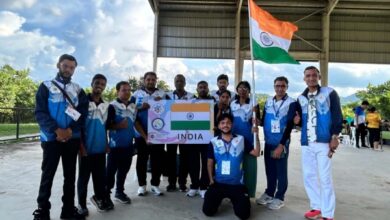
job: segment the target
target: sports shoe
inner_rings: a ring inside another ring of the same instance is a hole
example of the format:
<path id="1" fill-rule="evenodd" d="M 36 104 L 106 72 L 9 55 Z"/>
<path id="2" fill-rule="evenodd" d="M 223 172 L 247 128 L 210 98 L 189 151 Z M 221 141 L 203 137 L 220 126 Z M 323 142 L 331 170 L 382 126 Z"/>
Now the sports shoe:
<path id="1" fill-rule="evenodd" d="M 206 191 L 208 190 L 199 190 L 199 193 L 202 199 L 206 198 L 205 197 Z"/>
<path id="2" fill-rule="evenodd" d="M 333 220 L 333 218 L 322 218 L 322 220 Z"/>
<path id="3" fill-rule="evenodd" d="M 78 213 L 83 216 L 85 216 L 85 217 L 89 215 L 89 211 L 87 207 L 83 207 L 79 205 L 78 208 Z"/>
<path id="4" fill-rule="evenodd" d="M 196 189 L 190 189 L 186 194 L 186 196 L 190 197 L 194 197 L 198 194 L 198 190 Z"/>
<path id="5" fill-rule="evenodd" d="M 76 207 L 72 207 L 74 208 L 68 210 L 66 209 L 62 209 L 60 216 L 61 219 L 69 219 L 80 220 L 84 220 L 85 218 L 86 217 L 80 214 L 79 213 L 77 208 Z"/>
<path id="6" fill-rule="evenodd" d="M 273 201 L 273 197 L 272 197 L 265 193 L 263 193 L 257 200 L 256 198 L 256 203 L 260 205 L 266 205 L 272 202 Z"/>
<path id="7" fill-rule="evenodd" d="M 314 210 L 307 211 L 304 215 L 305 218 L 315 220 L 313 219 L 321 218 L 321 212 L 320 210 L 316 210 L 312 209 Z"/>
<path id="8" fill-rule="evenodd" d="M 138 196 L 142 196 L 146 195 L 147 191 L 146 189 L 146 185 L 142 186 L 141 185 L 138 189 Z"/>
<path id="9" fill-rule="evenodd" d="M 118 192 L 120 193 L 116 193 L 115 196 L 115 200 L 123 204 L 129 204 L 131 203 L 131 199 L 123 192 Z"/>
<path id="10" fill-rule="evenodd" d="M 104 202 L 105 204 L 105 210 L 108 211 L 114 209 L 114 204 L 109 195 L 107 198 L 106 197 Z"/>
<path id="11" fill-rule="evenodd" d="M 47 209 L 45 209 L 39 208 L 35 210 L 32 214 L 34 216 L 34 220 L 50 220 L 50 211 Z"/>
<path id="12" fill-rule="evenodd" d="M 180 185 L 179 187 L 179 191 L 182 192 L 187 192 L 188 189 L 187 188 L 185 185 Z"/>
<path id="13" fill-rule="evenodd" d="M 151 189 L 151 190 L 154 194 L 154 195 L 158 196 L 163 195 L 163 194 L 159 188 L 158 186 L 153 186 L 152 184 Z"/>
<path id="14" fill-rule="evenodd" d="M 279 199 L 275 198 L 270 202 L 272 203 L 268 203 L 267 206 L 268 208 L 273 210 L 277 210 L 283 207 L 284 205 L 284 201 L 283 201 Z"/>
<path id="15" fill-rule="evenodd" d="M 169 192 L 173 192 L 177 191 L 177 189 L 176 185 L 169 185 L 166 187 L 166 191 Z"/>
<path id="16" fill-rule="evenodd" d="M 90 198 L 90 199 L 93 205 L 95 205 L 95 208 L 96 206 L 98 212 L 101 212 L 106 211 L 106 206 L 104 200 L 98 199 L 97 199 L 95 195 Z"/>

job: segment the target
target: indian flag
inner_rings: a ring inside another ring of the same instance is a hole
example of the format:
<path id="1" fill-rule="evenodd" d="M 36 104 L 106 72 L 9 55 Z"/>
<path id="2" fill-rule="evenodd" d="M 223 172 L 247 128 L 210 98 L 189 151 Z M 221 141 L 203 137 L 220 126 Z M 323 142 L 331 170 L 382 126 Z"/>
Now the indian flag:
<path id="1" fill-rule="evenodd" d="M 257 6 L 253 0 L 249 0 L 249 22 L 251 34 L 252 48 L 253 58 L 268 63 L 285 63 L 300 64 L 295 60 L 288 54 L 288 50 L 290 46 L 292 37 L 294 33 L 299 28 L 292 23 L 278 20 L 271 15 L 271 14 Z"/>
<path id="2" fill-rule="evenodd" d="M 210 103 L 176 103 L 171 105 L 171 130 L 210 130 L 211 126 L 210 107 Z"/>

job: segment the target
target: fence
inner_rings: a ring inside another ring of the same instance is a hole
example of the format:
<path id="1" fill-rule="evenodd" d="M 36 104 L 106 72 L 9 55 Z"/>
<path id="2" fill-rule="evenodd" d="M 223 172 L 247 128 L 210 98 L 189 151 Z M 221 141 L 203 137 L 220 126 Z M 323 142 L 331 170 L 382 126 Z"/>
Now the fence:
<path id="1" fill-rule="evenodd" d="M 0 108 L 0 142 L 12 140 L 16 140 L 24 138 L 35 138 L 39 136 L 39 127 L 35 119 L 34 112 L 34 108 Z"/>

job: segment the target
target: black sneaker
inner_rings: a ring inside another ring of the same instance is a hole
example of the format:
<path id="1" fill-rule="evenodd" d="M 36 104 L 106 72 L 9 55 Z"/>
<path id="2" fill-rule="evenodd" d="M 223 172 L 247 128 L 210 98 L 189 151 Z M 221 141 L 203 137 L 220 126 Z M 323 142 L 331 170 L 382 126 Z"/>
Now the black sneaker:
<path id="1" fill-rule="evenodd" d="M 119 193 L 116 193 L 115 196 L 115 200 L 121 203 L 125 204 L 129 204 L 131 203 L 131 199 L 124 193 L 123 192 Z"/>
<path id="2" fill-rule="evenodd" d="M 105 200 L 104 202 L 105 204 L 105 210 L 107 211 L 112 210 L 114 209 L 114 205 L 112 200 L 111 199 L 109 195 Z"/>
<path id="3" fill-rule="evenodd" d="M 99 199 L 97 199 L 95 195 L 90 198 L 90 199 L 93 205 L 96 205 L 94 206 L 98 209 L 96 210 L 100 212 L 106 211 L 106 206 L 103 200 Z"/>
<path id="4" fill-rule="evenodd" d="M 32 214 L 34 216 L 34 220 L 50 220 L 50 211 L 46 209 L 39 208 L 35 210 Z"/>
<path id="5" fill-rule="evenodd" d="M 187 188 L 185 185 L 180 185 L 179 188 L 180 192 L 187 192 L 188 189 Z"/>
<path id="6" fill-rule="evenodd" d="M 62 210 L 60 217 L 62 219 L 69 219 L 80 220 L 84 220 L 85 218 L 86 217 L 80 214 L 79 213 L 77 208 L 76 207 L 72 207 L 74 208 L 69 210 L 63 209 Z"/>
<path id="7" fill-rule="evenodd" d="M 177 191 L 177 189 L 176 185 L 169 185 L 166 187 L 166 191 L 168 192 L 172 192 Z"/>
<path id="8" fill-rule="evenodd" d="M 85 216 L 85 217 L 89 215 L 89 211 L 88 208 L 84 206 L 83 208 L 83 206 L 79 206 L 78 209 L 78 213 L 83 216 Z"/>

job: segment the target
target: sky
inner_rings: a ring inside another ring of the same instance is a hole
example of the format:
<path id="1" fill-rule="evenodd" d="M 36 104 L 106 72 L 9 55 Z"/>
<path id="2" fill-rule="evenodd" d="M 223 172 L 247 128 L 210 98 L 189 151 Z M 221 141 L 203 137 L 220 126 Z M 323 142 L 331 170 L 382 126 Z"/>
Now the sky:
<path id="1" fill-rule="evenodd" d="M 30 69 L 30 77 L 37 82 L 53 78 L 57 72 L 56 63 L 60 55 L 66 53 L 74 55 L 77 59 L 79 64 L 72 80 L 87 88 L 94 74 L 101 73 L 108 77 L 108 86 L 112 87 L 119 81 L 126 80 L 131 76 L 140 77 L 146 72 L 152 70 L 153 35 L 154 15 L 147 0 L 92 0 L 88 1 L 70 0 L 65 1 L 53 0 L 0 0 L 0 66 L 8 64 L 17 69 Z M 228 75 L 230 79 L 229 89 L 234 90 L 234 60 L 219 60 L 168 58 L 159 58 L 157 72 L 159 79 L 164 80 L 173 88 L 173 76 L 180 73 L 187 77 L 187 90 L 193 92 L 196 88 L 196 83 L 200 80 L 205 80 L 209 82 L 210 90 L 217 89 L 216 82 L 217 75 L 224 73 Z M 368 84 L 378 85 L 390 79 L 390 65 L 359 64 L 329 63 L 329 85 L 337 90 L 340 96 L 345 97 L 367 87 Z M 310 63 L 304 62 L 299 65 L 280 64 L 276 65 L 265 64 L 260 61 L 255 61 L 256 85 L 256 92 L 273 95 L 273 79 L 278 76 L 286 76 L 290 80 L 288 94 L 296 97 L 305 87 L 303 80 L 303 71 L 306 66 L 311 65 L 320 66 L 317 62 Z M 243 79 L 251 79 L 251 68 L 250 61 L 246 61 L 244 65 L 244 74 Z"/>

